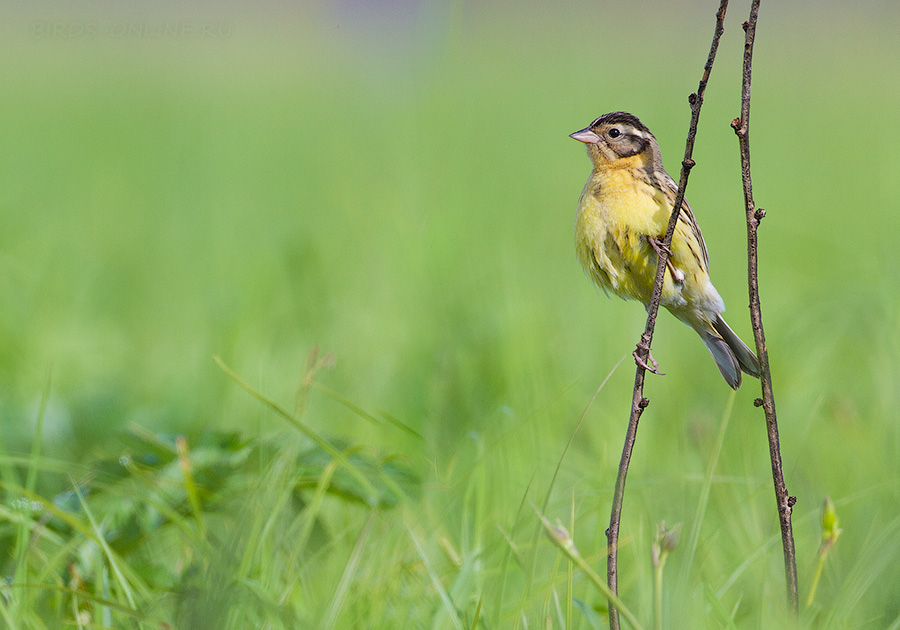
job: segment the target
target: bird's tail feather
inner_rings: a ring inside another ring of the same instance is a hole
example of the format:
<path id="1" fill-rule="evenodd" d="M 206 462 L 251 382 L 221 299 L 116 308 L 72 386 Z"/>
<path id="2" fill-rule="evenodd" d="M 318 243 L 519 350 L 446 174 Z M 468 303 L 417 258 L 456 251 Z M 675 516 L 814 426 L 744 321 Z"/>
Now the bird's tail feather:
<path id="1" fill-rule="evenodd" d="M 738 362 L 742 370 L 749 375 L 759 378 L 760 372 L 759 362 L 756 356 L 750 349 L 731 329 L 719 314 L 713 324 L 714 329 L 722 338 L 731 350 Z"/>
<path id="2" fill-rule="evenodd" d="M 759 363 L 756 356 L 730 328 L 721 316 L 717 315 L 712 322 L 712 330 L 706 329 L 697 329 L 700 335 L 727 383 L 734 389 L 738 389 L 742 382 L 742 371 L 754 377 L 759 377 Z"/>
<path id="3" fill-rule="evenodd" d="M 738 361 L 733 351 L 724 339 L 711 332 L 702 332 L 701 336 L 706 346 L 725 380 L 733 389 L 737 389 L 741 386 L 742 380 L 741 369 Z"/>

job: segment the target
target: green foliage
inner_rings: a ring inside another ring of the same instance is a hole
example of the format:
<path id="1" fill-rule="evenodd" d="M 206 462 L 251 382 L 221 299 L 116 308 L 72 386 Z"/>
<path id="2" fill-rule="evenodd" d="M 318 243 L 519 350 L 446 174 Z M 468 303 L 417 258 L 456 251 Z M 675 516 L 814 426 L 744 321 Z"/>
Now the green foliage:
<path id="1" fill-rule="evenodd" d="M 189 449 L 183 437 L 149 433 L 136 427 L 120 439 L 114 454 L 97 458 L 78 479 L 72 479 L 73 489 L 47 499 L 6 483 L 7 496 L 21 496 L 9 521 L 19 523 L 2 544 L 11 547 L 27 545 L 26 553 L 10 558 L 3 573 L 16 576 L 9 589 L 6 607 L 14 627 L 54 627 L 61 617 L 108 625 L 111 618 L 118 627 L 162 627 L 173 620 L 178 628 L 302 627 L 319 618 L 326 595 L 316 568 L 322 555 L 332 553 L 346 526 L 370 513 L 373 520 L 399 500 L 385 480 L 415 496 L 419 482 L 401 460 L 377 461 L 362 448 L 344 448 L 350 468 L 368 481 L 384 499 L 369 507 L 369 492 L 312 444 L 284 435 L 246 441 L 231 433 L 206 433 Z M 41 470 L 42 462 L 32 459 L 31 470 Z M 330 512 L 339 507 L 336 528 Z"/>
<path id="2" fill-rule="evenodd" d="M 234 29 L 217 37 L 48 36 L 37 28 L 55 16 L 12 11 L 0 27 L 0 141 L 0 482 L 1 627 L 417 628 L 604 627 L 606 597 L 545 538 L 532 504 L 552 523 L 560 518 L 583 560 L 602 576 L 607 516 L 634 376 L 628 358 L 644 322 L 641 307 L 599 297 L 573 260 L 571 218 L 589 163 L 568 134 L 605 111 L 632 110 L 655 131 L 670 172 L 676 172 L 688 123 L 687 93 L 697 86 L 715 8 L 670 3 L 561 5 L 421 3 L 416 12 L 312 1 L 270 19 L 217 7 Z M 794 513 L 802 594 L 819 574 L 814 601 L 800 623 L 819 628 L 898 627 L 900 326 L 896 247 L 899 97 L 892 26 L 900 17 L 895 1 L 864 6 L 763 7 L 755 53 L 751 140 L 756 201 L 768 211 L 760 231 L 761 291 L 789 491 L 799 498 Z M 651 378 L 624 504 L 619 595 L 644 627 L 653 620 L 655 524 L 683 523 L 683 541 L 667 557 L 660 611 L 664 627 L 778 627 L 784 616 L 782 562 L 763 421 L 752 380 L 733 399 L 693 332 L 663 317 L 653 347 L 666 377 Z M 688 196 L 709 245 L 712 275 L 736 330 L 747 340 L 743 210 L 731 119 L 737 114 L 743 7 L 733 4 L 703 110 Z M 821 501 L 832 495 L 843 533 L 819 569 Z M 109 25 L 135 21 L 112 10 L 59 23 Z M 335 358 L 302 362 L 317 344 Z M 241 376 L 240 386 L 216 365 L 214 354 Z"/>

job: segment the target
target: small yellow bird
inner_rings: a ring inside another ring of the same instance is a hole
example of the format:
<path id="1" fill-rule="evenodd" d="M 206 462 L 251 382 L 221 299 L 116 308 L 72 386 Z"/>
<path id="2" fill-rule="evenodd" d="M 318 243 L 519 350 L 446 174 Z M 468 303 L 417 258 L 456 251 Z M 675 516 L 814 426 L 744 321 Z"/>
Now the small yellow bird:
<path id="1" fill-rule="evenodd" d="M 594 168 L 582 192 L 576 212 L 575 241 L 577 256 L 584 269 L 598 286 L 625 299 L 637 299 L 647 306 L 651 300 L 660 252 L 677 193 L 677 184 L 663 168 L 659 146 L 653 134 L 633 115 L 622 111 L 603 115 L 569 137 L 585 144 Z M 660 304 L 699 334 L 727 383 L 734 389 L 741 387 L 742 372 L 759 377 L 759 360 L 723 320 L 724 302 L 709 279 L 707 251 L 699 227 L 688 203 L 684 200 L 671 244 Z"/>

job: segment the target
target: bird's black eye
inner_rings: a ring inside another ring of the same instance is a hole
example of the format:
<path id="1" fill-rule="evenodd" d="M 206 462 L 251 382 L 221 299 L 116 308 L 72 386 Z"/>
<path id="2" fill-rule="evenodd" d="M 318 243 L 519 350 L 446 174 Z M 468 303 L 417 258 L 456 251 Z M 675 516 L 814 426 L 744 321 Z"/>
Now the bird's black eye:
<path id="1" fill-rule="evenodd" d="M 621 131 L 617 128 L 611 128 L 608 132 L 608 136 L 611 138 L 616 138 L 620 136 L 621 135 Z"/>

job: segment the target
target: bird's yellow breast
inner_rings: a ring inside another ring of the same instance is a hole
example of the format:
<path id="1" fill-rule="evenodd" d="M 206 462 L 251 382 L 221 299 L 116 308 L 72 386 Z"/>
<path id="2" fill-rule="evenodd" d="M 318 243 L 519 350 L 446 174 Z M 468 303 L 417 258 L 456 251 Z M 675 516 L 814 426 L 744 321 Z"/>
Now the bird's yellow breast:
<path id="1" fill-rule="evenodd" d="M 663 192 L 650 184 L 635 166 L 627 165 L 623 168 L 595 170 L 583 190 L 578 206 L 575 229 L 576 252 L 583 267 L 600 287 L 624 298 L 636 299 L 646 304 L 650 301 L 657 268 L 658 258 L 646 237 L 663 238 L 672 209 L 670 198 Z M 675 283 L 669 271 L 665 275 L 662 299 L 663 304 L 674 306 L 684 302 L 683 292 L 703 291 L 709 280 L 704 266 L 699 264 L 691 246 L 691 239 L 697 240 L 680 221 L 672 242 L 672 263 L 686 275 L 684 283 Z"/>
<path id="2" fill-rule="evenodd" d="M 584 189 L 582 199 L 588 192 L 589 202 L 586 215 L 593 215 L 593 219 L 586 216 L 588 220 L 597 220 L 614 229 L 619 228 L 632 230 L 644 234 L 664 235 L 671 211 L 671 205 L 665 194 L 650 184 L 636 173 L 637 168 L 626 167 L 594 172 Z"/>

